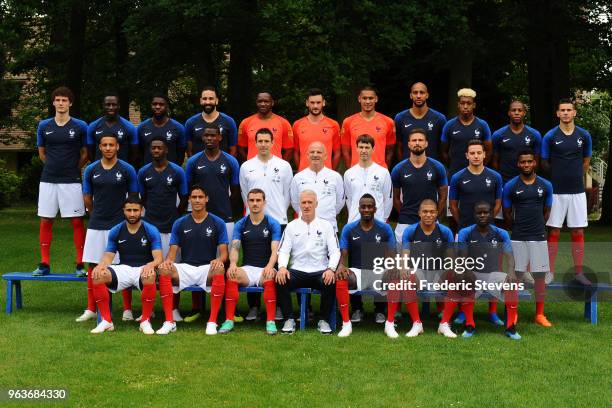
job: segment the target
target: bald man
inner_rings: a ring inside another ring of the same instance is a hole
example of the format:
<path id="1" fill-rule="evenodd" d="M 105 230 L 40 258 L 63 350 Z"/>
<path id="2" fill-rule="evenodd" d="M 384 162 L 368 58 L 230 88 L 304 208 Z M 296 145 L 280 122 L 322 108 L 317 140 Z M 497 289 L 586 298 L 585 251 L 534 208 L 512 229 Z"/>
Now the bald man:
<path id="1" fill-rule="evenodd" d="M 342 176 L 335 171 L 325 166 L 327 158 L 327 152 L 323 143 L 319 142 L 312 142 L 307 149 L 308 167 L 296 174 L 291 183 L 290 193 L 291 199 L 291 204 L 296 213 L 300 214 L 299 194 L 306 190 L 311 190 L 316 192 L 318 199 L 317 216 L 331 223 L 336 233 L 338 231 L 336 217 L 344 205 L 344 188 Z"/>

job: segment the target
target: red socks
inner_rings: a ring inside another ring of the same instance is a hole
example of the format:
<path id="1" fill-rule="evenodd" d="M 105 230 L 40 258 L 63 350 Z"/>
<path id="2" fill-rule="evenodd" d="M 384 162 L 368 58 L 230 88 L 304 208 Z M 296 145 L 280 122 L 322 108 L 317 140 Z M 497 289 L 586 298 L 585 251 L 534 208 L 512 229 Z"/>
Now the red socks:
<path id="1" fill-rule="evenodd" d="M 264 292 L 263 297 L 266 309 L 267 321 L 274 321 L 276 316 L 276 288 L 274 280 L 267 280 L 263 282 Z"/>
<path id="2" fill-rule="evenodd" d="M 546 285 L 544 277 L 538 277 L 534 279 L 534 284 L 536 303 L 536 315 L 544 314 L 544 305 L 545 293 L 546 289 L 545 288 Z"/>
<path id="3" fill-rule="evenodd" d="M 489 311 L 488 309 L 489 314 L 495 313 L 496 315 L 497 311 L 497 308 L 498 304 L 497 299 L 495 299 L 489 301 Z"/>
<path id="4" fill-rule="evenodd" d="M 84 226 L 83 219 L 79 217 L 77 217 L 70 220 L 73 230 L 73 240 L 76 252 L 76 264 L 82 263 L 83 251 L 86 231 Z"/>
<path id="5" fill-rule="evenodd" d="M 507 315 L 506 320 L 506 328 L 509 328 L 513 326 L 517 323 L 518 313 L 518 291 L 514 290 L 504 291 L 504 296 L 506 312 Z"/>
<path id="6" fill-rule="evenodd" d="M 142 301 L 142 322 L 149 320 L 151 316 L 155 302 L 156 294 L 156 289 L 155 284 L 144 284 L 141 295 Z M 124 294 L 127 291 L 123 291 Z"/>
<path id="7" fill-rule="evenodd" d="M 159 288 L 161 301 L 163 309 L 165 316 L 165 321 L 173 322 L 173 291 L 171 277 L 166 275 L 161 275 L 159 278 Z"/>
<path id="8" fill-rule="evenodd" d="M 109 303 L 110 297 L 106 284 L 92 284 L 93 288 L 92 290 L 95 301 L 95 305 L 97 306 L 102 318 L 108 322 L 112 322 Z"/>
<path id="9" fill-rule="evenodd" d="M 442 324 L 447 323 L 447 325 L 450 321 L 454 313 L 455 309 L 457 306 L 458 302 L 447 299 L 444 303 L 443 315 L 440 323 Z"/>
<path id="10" fill-rule="evenodd" d="M 226 320 L 234 320 L 236 306 L 239 298 L 238 281 L 234 280 L 227 280 L 225 286 L 225 306 Z"/>
<path id="11" fill-rule="evenodd" d="M 49 219 L 40 219 L 39 235 L 39 239 L 41 256 L 41 263 L 49 265 L 50 263 L 50 250 L 52 239 L 52 234 L 53 220 Z"/>
<path id="12" fill-rule="evenodd" d="M 410 302 L 406 303 L 406 306 L 413 323 L 421 322 L 419 313 L 418 302 L 414 301 L 415 302 Z"/>
<path id="13" fill-rule="evenodd" d="M 92 274 L 93 268 L 91 265 L 88 267 L 87 280 L 87 309 L 93 312 L 97 311 L 96 310 L 96 304 L 94 296 Z"/>
<path id="14" fill-rule="evenodd" d="M 211 307 L 210 316 L 208 322 L 216 323 L 217 321 L 218 313 L 221 306 L 225 290 L 225 280 L 222 274 L 212 275 L 211 296 Z"/>
<path id="15" fill-rule="evenodd" d="M 549 231 L 548 238 L 547 237 L 548 245 L 548 251 L 549 257 L 550 271 L 554 273 L 555 267 L 555 262 L 558 251 L 558 244 L 559 236 L 560 232 L 558 231 L 552 232 L 554 231 Z"/>
<path id="16" fill-rule="evenodd" d="M 474 317 L 473 314 L 474 306 L 474 302 L 473 300 L 469 300 L 462 303 L 462 307 L 461 308 L 465 315 L 466 320 L 465 321 L 465 325 L 475 327 Z"/>
<path id="17" fill-rule="evenodd" d="M 576 274 L 583 273 L 583 268 L 584 246 L 584 237 L 583 233 L 573 230 L 571 232 L 571 239 L 572 243 L 571 245 L 575 271 Z"/>
<path id="18" fill-rule="evenodd" d="M 348 323 L 350 321 L 349 314 L 349 298 L 350 300 L 348 285 L 348 280 L 337 280 L 336 283 L 336 296 L 341 316 L 344 323 Z"/>
<path id="19" fill-rule="evenodd" d="M 124 312 L 126 310 L 131 310 L 132 308 L 132 290 L 128 288 L 128 289 L 122 291 L 123 308 Z"/>

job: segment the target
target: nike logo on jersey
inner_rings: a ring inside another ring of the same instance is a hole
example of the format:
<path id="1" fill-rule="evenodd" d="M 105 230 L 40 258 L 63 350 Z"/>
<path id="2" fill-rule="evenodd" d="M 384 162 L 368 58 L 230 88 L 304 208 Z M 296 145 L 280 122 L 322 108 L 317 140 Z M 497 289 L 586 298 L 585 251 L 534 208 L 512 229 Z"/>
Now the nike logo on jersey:
<path id="1" fill-rule="evenodd" d="M 472 180 L 470 179 L 468 180 L 466 180 L 462 181 L 462 184 L 466 184 L 470 182 Z"/>
<path id="2" fill-rule="evenodd" d="M 506 139 L 501 140 L 504 142 L 504 143 L 510 140 L 510 138 Z"/>
<path id="3" fill-rule="evenodd" d="M 563 143 L 563 141 L 556 141 L 555 144 L 556 145 Z"/>
<path id="4" fill-rule="evenodd" d="M 152 179 L 154 177 L 148 177 L 144 179 L 146 180 L 144 181 L 148 181 Z"/>
<path id="5" fill-rule="evenodd" d="M 355 236 L 357 237 L 352 237 L 352 240 L 356 240 L 360 238 L 360 236 Z"/>
<path id="6" fill-rule="evenodd" d="M 103 133 L 103 131 L 96 131 L 95 134 L 98 134 L 96 135 Z"/>
<path id="7" fill-rule="evenodd" d="M 198 127 L 200 128 L 196 128 L 193 130 L 198 131 L 199 131 L 203 129 L 202 127 Z"/>
<path id="8" fill-rule="evenodd" d="M 517 189 L 516 194 L 520 194 L 524 192 L 524 190 L 518 190 Z"/>
<path id="9" fill-rule="evenodd" d="M 193 230 L 191 229 L 187 229 L 189 230 L 184 230 L 184 232 L 185 234 Z"/>
<path id="10" fill-rule="evenodd" d="M 411 176 L 413 174 L 406 174 L 405 173 L 404 178 L 407 178 Z"/>
<path id="11" fill-rule="evenodd" d="M 119 240 L 118 243 L 120 244 L 126 242 L 126 240 Z"/>
<path id="12" fill-rule="evenodd" d="M 475 240 L 470 240 L 470 243 L 476 243 L 479 241 Z"/>
<path id="13" fill-rule="evenodd" d="M 460 133 L 462 131 L 458 130 L 460 131 L 453 131 L 452 133 L 453 135 L 456 134 Z"/>
<path id="14" fill-rule="evenodd" d="M 413 243 L 419 243 L 422 241 L 418 240 L 414 240 L 416 241 L 413 241 Z"/>
<path id="15" fill-rule="evenodd" d="M 203 166 L 197 166 L 197 169 L 201 169 L 207 167 L 205 165 Z"/>
<path id="16" fill-rule="evenodd" d="M 94 179 L 100 176 L 100 174 L 94 174 L 93 177 Z"/>
<path id="17" fill-rule="evenodd" d="M 146 132 L 145 131 L 144 136 L 147 136 L 153 133 L 151 132 Z"/>
<path id="18" fill-rule="evenodd" d="M 249 170 L 249 173 L 251 173 L 255 171 L 254 168 L 253 170 Z"/>
<path id="19" fill-rule="evenodd" d="M 48 135 L 53 133 L 55 131 L 45 131 L 45 134 Z"/>
<path id="20" fill-rule="evenodd" d="M 411 126 L 413 124 L 409 123 L 407 124 L 405 124 L 404 127 L 407 128 Z"/>
<path id="21" fill-rule="evenodd" d="M 249 230 L 247 230 L 243 232 L 243 234 L 247 234 L 251 231 Z"/>

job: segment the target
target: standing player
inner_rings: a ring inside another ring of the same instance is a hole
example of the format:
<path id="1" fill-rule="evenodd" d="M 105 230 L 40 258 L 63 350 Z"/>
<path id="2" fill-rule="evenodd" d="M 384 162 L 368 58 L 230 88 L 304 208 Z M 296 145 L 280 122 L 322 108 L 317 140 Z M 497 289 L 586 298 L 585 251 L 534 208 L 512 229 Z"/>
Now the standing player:
<path id="1" fill-rule="evenodd" d="M 170 243 L 170 250 L 166 259 L 159 267 L 160 274 L 159 281 L 160 295 L 165 316 L 165 321 L 160 329 L 155 333 L 163 335 L 176 331 L 176 324 L 173 320 L 173 292 L 178 293 L 185 288 L 193 285 L 198 286 L 205 290 L 211 284 L 211 307 L 209 320 L 206 326 L 205 334 L 210 335 L 217 335 L 217 318 L 225 290 L 224 265 L 228 258 L 228 245 L 227 232 L 223 220 L 207 211 L 208 194 L 203 188 L 194 184 L 190 189 L 189 199 L 192 209 L 192 213 L 179 218 L 173 225 Z M 179 249 L 181 256 L 181 263 L 175 263 Z"/>
<path id="2" fill-rule="evenodd" d="M 43 120 L 38 124 L 37 137 L 38 155 L 43 164 L 43 169 L 39 186 L 38 213 L 40 220 L 40 231 L 39 235 L 41 260 L 37 269 L 31 273 L 35 276 L 46 275 L 50 273 L 50 250 L 52 239 L 53 222 L 59 210 L 62 218 L 70 218 L 73 234 L 74 245 L 76 250 L 76 276 L 81 277 L 86 276 L 82 261 L 85 232 L 82 218 L 86 212 L 83 205 L 80 170 L 87 161 L 87 150 L 85 146 L 87 127 L 86 123 L 70 116 L 70 111 L 74 98 L 72 91 L 66 87 L 59 87 L 53 91 L 51 97 L 55 112 L 54 117 Z"/>
<path id="3" fill-rule="evenodd" d="M 511 228 L 511 237 L 516 269 L 521 279 L 529 270 L 534 276 L 536 299 L 536 310 L 535 323 L 547 327 L 552 326 L 544 314 L 545 280 L 546 274 L 550 271 L 545 230 L 545 224 L 549 217 L 553 199 L 553 188 L 550 182 L 536 175 L 535 170 L 537 165 L 535 152 L 525 150 L 518 153 L 517 160 L 521 173 L 506 183 L 503 190 L 503 209 L 506 226 Z"/>
<path id="4" fill-rule="evenodd" d="M 143 163 L 147 164 L 151 162 L 150 149 L 149 145 L 152 139 L 160 136 L 165 138 L 168 149 L 168 160 L 169 160 L 180 166 L 183 164 L 186 145 L 185 132 L 183 125 L 169 117 L 169 103 L 167 97 L 163 95 L 157 95 L 152 98 L 151 107 L 153 114 L 152 118 L 145 120 L 138 126 L 137 131 L 140 148 L 144 158 Z"/>
<path id="5" fill-rule="evenodd" d="M 98 147 L 101 136 L 109 132 L 117 135 L 120 147 L 118 155 L 119 159 L 127 162 L 134 163 L 138 155 L 138 138 L 135 126 L 128 120 L 119 115 L 120 105 L 118 96 L 114 94 L 109 94 L 103 98 L 103 105 L 104 115 L 88 125 L 87 132 L 87 140 L 89 161 L 93 162 L 101 158 L 101 153 Z"/>
<path id="6" fill-rule="evenodd" d="M 442 130 L 447 121 L 444 115 L 428 106 L 427 101 L 429 97 L 427 86 L 421 82 L 417 82 L 412 85 L 410 92 L 410 98 L 412 102 L 412 107 L 397 114 L 394 119 L 396 131 L 396 135 L 400 140 L 398 147 L 398 156 L 400 160 L 408 158 L 409 154 L 408 137 L 411 131 L 416 128 L 425 129 L 428 143 L 426 153 L 428 157 L 438 160 L 439 157 L 440 141 Z"/>
<path id="7" fill-rule="evenodd" d="M 267 199 L 267 204 L 264 212 L 279 222 L 283 231 L 288 222 L 287 211 L 290 204 L 290 191 L 293 174 L 291 166 L 288 162 L 272 154 L 271 150 L 273 145 L 274 135 L 270 129 L 264 128 L 257 131 L 255 137 L 255 146 L 257 150 L 257 155 L 251 159 L 243 163 L 240 168 L 239 179 L 243 202 L 247 202 L 246 194 L 254 188 L 259 188 L 265 192 Z M 258 294 L 248 294 L 249 312 L 245 318 L 250 321 L 257 319 L 260 298 Z"/>
<path id="8" fill-rule="evenodd" d="M 485 201 L 490 204 L 494 214 L 498 214 L 501 209 L 501 205 L 503 182 L 498 172 L 484 166 L 486 155 L 483 142 L 479 140 L 473 140 L 468 142 L 465 155 L 469 163 L 467 167 L 454 174 L 450 182 L 449 193 L 450 211 L 459 229 L 465 228 L 475 223 L 474 212 L 474 204 L 479 201 Z M 497 316 L 497 300 L 492 300 L 489 304 L 489 318 L 495 325 L 503 325 L 503 321 Z M 464 315 L 460 315 L 456 322 L 462 321 Z"/>
<path id="9" fill-rule="evenodd" d="M 156 292 L 155 280 L 156 276 L 155 269 L 163 260 L 160 235 L 157 229 L 152 225 L 141 220 L 142 204 L 137 195 L 133 197 L 128 197 L 123 206 L 125 220 L 115 226 L 110 230 L 105 252 L 101 261 L 92 271 L 93 289 L 94 299 L 102 317 L 102 321 L 90 332 L 96 334 L 114 330 L 111 316 L 109 291 L 113 293 L 120 291 L 131 291 L 132 286 L 141 289 L 143 314 L 139 330 L 148 335 L 154 334 L 150 321 L 151 316 L 155 302 Z M 111 265 L 118 252 L 122 264 L 116 265 Z"/>
<path id="10" fill-rule="evenodd" d="M 325 159 L 325 166 L 330 169 L 337 169 L 340 162 L 341 153 L 340 142 L 340 128 L 338 123 L 334 120 L 329 118 L 322 113 L 326 103 L 322 91 L 316 88 L 310 90 L 306 99 L 306 106 L 309 114 L 293 123 L 294 149 L 294 161 L 298 167 L 298 171 L 301 171 L 308 167 L 308 159 L 307 150 L 312 142 L 321 142 L 325 148 L 327 152 L 330 152 Z"/>
<path id="11" fill-rule="evenodd" d="M 289 122 L 284 118 L 272 112 L 275 102 L 271 93 L 267 91 L 258 92 L 256 99 L 257 113 L 253 114 L 242 121 L 239 127 L 238 134 L 238 150 L 241 160 L 249 160 L 257 155 L 256 140 L 256 135 L 259 130 L 263 128 L 269 129 L 272 133 L 275 142 L 271 147 L 271 154 L 290 162 L 293 158 L 294 152 L 293 132 Z"/>
<path id="12" fill-rule="evenodd" d="M 492 207 L 488 202 L 480 201 L 474 207 L 474 217 L 477 223 L 459 231 L 457 242 L 459 242 L 460 256 L 466 256 L 474 260 L 482 259 L 482 268 L 464 272 L 464 276 L 455 275 L 466 284 L 475 285 L 476 281 L 480 281 L 485 285 L 489 284 L 516 283 L 516 277 L 514 271 L 514 261 L 510 239 L 508 232 L 491 224 L 493 218 Z M 500 290 L 486 290 L 498 299 L 504 298 L 507 312 L 507 319 L 505 335 L 518 341 L 521 337 L 516 331 L 515 324 L 517 317 L 518 296 L 516 290 L 506 290 L 503 296 Z M 472 286 L 472 288 L 466 287 L 462 301 L 462 309 L 465 315 L 465 330 L 461 337 L 468 338 L 475 334 L 475 325 L 473 313 L 475 299 L 481 291 Z M 455 337 L 448 324 L 457 304 L 457 293 L 449 290 L 449 295 L 445 303 L 443 316 L 438 331 L 447 337 Z M 507 273 L 500 268 L 500 257 L 505 260 Z"/>
<path id="13" fill-rule="evenodd" d="M 419 206 L 423 200 L 428 199 L 437 202 L 439 214 L 445 209 L 448 191 L 448 184 L 445 167 L 439 162 L 427 156 L 426 152 L 428 145 L 428 140 L 424 129 L 413 127 L 407 137 L 407 144 L 410 154 L 409 158 L 402 161 L 395 166 L 390 174 L 393 184 L 393 204 L 399 216 L 395 232 L 396 241 L 401 242 L 403 232 L 408 225 L 419 222 Z"/>
<path id="14" fill-rule="evenodd" d="M 563 99 L 558 103 L 557 116 L 560 121 L 559 125 L 545 134 L 542 144 L 542 165 L 545 170 L 550 170 L 552 186 L 554 191 L 552 208 L 547 224 L 549 228 L 548 237 L 548 246 L 551 272 L 554 272 L 555 260 L 557 254 L 560 231 L 565 220 L 571 232 L 572 250 L 575 272 L 575 280 L 584 285 L 591 285 L 590 281 L 586 278 L 583 272 L 584 242 L 584 228 L 588 226 L 587 215 L 587 203 L 584 185 L 584 178 L 589 168 L 592 151 L 592 140 L 588 131 L 575 125 L 574 121 L 576 114 L 574 103 L 569 99 Z"/>
<path id="15" fill-rule="evenodd" d="M 83 261 L 89 263 L 89 273 L 102 260 L 108 240 L 110 229 L 124 219 L 123 204 L 128 193 L 138 193 L 137 175 L 133 167 L 127 163 L 117 158 L 117 154 L 119 147 L 117 136 L 113 134 L 106 134 L 101 137 L 99 147 L 102 152 L 102 159 L 91 164 L 85 169 L 83 177 L 83 199 L 90 216 L 84 248 Z M 95 303 L 93 295 L 93 287 L 92 274 L 88 273 L 87 277 L 88 297 L 87 308 L 81 316 L 75 320 L 79 322 L 88 320 L 95 317 Z M 132 313 L 126 313 L 124 317 L 128 320 L 133 320 Z"/>
<path id="16" fill-rule="evenodd" d="M 375 108 L 378 98 L 376 91 L 370 87 L 363 87 L 359 93 L 358 100 L 361 108 L 360 112 L 346 118 L 343 122 L 341 132 L 342 154 L 347 169 L 357 164 L 360 159 L 358 150 L 356 149 L 358 136 L 365 134 L 371 135 L 378 146 L 373 152 L 373 161 L 384 168 L 390 167 L 393 161 L 394 155 L 394 147 L 396 143 L 395 125 L 392 119 L 380 113 L 376 112 Z"/>
<path id="17" fill-rule="evenodd" d="M 348 222 L 352 222 L 359 219 L 359 200 L 363 194 L 368 193 L 375 197 L 377 210 L 375 216 L 385 223 L 391 212 L 393 203 L 392 198 L 392 184 L 390 175 L 387 169 L 373 161 L 373 154 L 375 147 L 375 141 L 373 137 L 366 134 L 358 137 L 355 143 L 359 160 L 357 164 L 347 170 L 344 174 L 344 187 L 347 200 L 348 216 Z"/>
<path id="18" fill-rule="evenodd" d="M 190 186 L 196 184 L 206 187 L 209 198 L 207 205 L 207 211 L 221 218 L 226 224 L 228 237 L 232 237 L 234 226 L 233 213 L 241 213 L 243 207 L 240 193 L 239 172 L 239 165 L 236 158 L 221 150 L 222 134 L 220 129 L 217 125 L 207 124 L 202 134 L 204 150 L 197 153 L 188 160 L 186 167 L 187 182 Z M 202 308 L 203 292 L 192 292 L 192 313 L 184 319 L 187 323 L 198 319 Z"/>
<path id="19" fill-rule="evenodd" d="M 414 265 L 409 278 L 418 288 L 420 282 L 439 283 L 445 273 L 441 263 L 450 249 L 449 244 L 454 242 L 454 236 L 449 228 L 437 222 L 439 207 L 432 199 L 424 199 L 421 203 L 419 209 L 419 222 L 410 225 L 403 231 L 402 240 L 403 256 L 407 258 L 412 254 L 423 259 L 441 260 L 439 264 Z M 404 292 L 407 309 L 413 322 L 411 329 L 406 333 L 406 337 L 415 337 L 424 332 L 419 313 L 416 290 Z M 394 326 L 395 313 L 399 306 L 399 302 L 389 300 L 388 307 L 387 321 L 385 327 L 385 332 L 391 339 L 399 336 Z M 443 312 L 443 303 L 437 300 L 438 312 Z"/>
<path id="20" fill-rule="evenodd" d="M 266 203 L 264 190 L 259 189 L 252 189 L 247 195 L 247 203 L 250 214 L 239 220 L 235 227 L 229 256 L 230 262 L 227 274 L 225 297 L 225 304 L 226 320 L 220 328 L 218 333 L 227 333 L 234 328 L 234 315 L 239 296 L 238 286 L 263 286 L 266 311 L 266 332 L 271 335 L 277 334 L 277 330 L 275 322 L 276 304 L 276 291 L 274 279 L 276 274 L 275 266 L 277 259 L 277 251 L 281 236 L 280 224 L 270 216 L 264 214 L 264 210 Z M 242 267 L 238 267 L 241 246 L 243 251 Z"/>
<path id="21" fill-rule="evenodd" d="M 341 258 L 336 275 L 336 295 L 343 323 L 342 328 L 338 335 L 340 337 L 348 337 L 352 331 L 352 324 L 349 318 L 349 285 L 351 289 L 362 290 L 362 273 L 373 273 L 375 257 L 388 257 L 396 251 L 396 244 L 393 232 L 389 225 L 375 218 L 376 204 L 374 197 L 366 192 L 359 200 L 359 207 L 360 219 L 348 224 L 343 228 L 340 242 Z M 348 264 L 349 268 L 344 267 Z"/>
<path id="22" fill-rule="evenodd" d="M 170 235 L 173 224 L 185 210 L 188 191 L 187 179 L 184 170 L 180 166 L 168 161 L 167 156 L 168 149 L 165 138 L 158 136 L 151 140 L 149 148 L 152 162 L 141 168 L 138 173 L 138 187 L 146 211 L 144 219 L 159 230 L 161 238 L 162 252 L 165 259 L 169 250 Z M 124 310 L 131 309 L 131 297 L 124 296 Z M 182 318 L 177 307 L 173 309 L 174 321 L 181 321 Z M 122 293 L 130 295 L 130 290 Z"/>
<path id="23" fill-rule="evenodd" d="M 321 291 L 321 319 L 318 323 L 318 330 L 323 334 L 330 334 L 332 330 L 327 321 L 332 310 L 335 293 L 335 274 L 340 257 L 340 252 L 336 235 L 330 223 L 316 216 L 317 198 L 316 193 L 311 190 L 305 190 L 300 195 L 300 201 L 301 217 L 289 223 L 283 234 L 278 253 L 278 264 L 279 268 L 276 278 L 278 299 L 283 315 L 286 319 L 281 332 L 285 334 L 292 334 L 295 330 L 295 321 L 293 317 L 293 308 L 290 296 L 290 290 L 304 287 L 316 289 Z"/>
<path id="24" fill-rule="evenodd" d="M 539 132 L 524 123 L 524 119 L 526 114 L 526 108 L 524 103 L 518 100 L 515 100 L 510 103 L 508 111 L 508 116 L 510 120 L 509 124 L 495 131 L 492 136 L 493 150 L 493 159 L 490 166 L 500 172 L 504 184 L 521 173 L 520 169 L 517 166 L 517 154 L 525 149 L 532 150 L 535 156 L 536 166 L 540 158 L 540 151 L 542 138 Z"/>
<path id="25" fill-rule="evenodd" d="M 448 164 L 450 177 L 468 165 L 468 162 L 464 154 L 466 150 L 468 142 L 475 139 L 483 142 L 484 148 L 486 153 L 487 163 L 491 155 L 492 147 L 491 138 L 491 134 L 489 126 L 485 121 L 475 116 L 474 111 L 476 107 L 476 92 L 468 88 L 463 88 L 458 91 L 458 105 L 459 115 L 446 123 L 443 129 L 441 138 L 442 146 L 442 157 L 444 162 Z"/>
<path id="26" fill-rule="evenodd" d="M 200 103 L 203 111 L 194 115 L 187 120 L 185 124 L 185 128 L 187 143 L 187 156 L 190 157 L 195 154 L 200 152 L 204 149 L 203 138 L 204 129 L 209 125 L 217 126 L 221 133 L 222 138 L 220 148 L 224 151 L 235 157 L 236 156 L 237 132 L 237 128 L 234 119 L 224 113 L 217 111 L 219 101 L 216 88 L 211 86 L 205 86 L 201 92 Z"/>
<path id="27" fill-rule="evenodd" d="M 341 175 L 335 171 L 325 166 L 327 155 L 324 145 L 320 142 L 312 142 L 307 150 L 307 154 L 309 166 L 305 169 L 296 174 L 291 183 L 291 204 L 298 215 L 300 210 L 299 201 L 299 194 L 306 189 L 312 190 L 317 193 L 318 201 L 317 213 L 319 217 L 331 223 L 334 227 L 334 231 L 338 232 L 336 217 L 343 207 L 345 202 L 343 180 Z"/>

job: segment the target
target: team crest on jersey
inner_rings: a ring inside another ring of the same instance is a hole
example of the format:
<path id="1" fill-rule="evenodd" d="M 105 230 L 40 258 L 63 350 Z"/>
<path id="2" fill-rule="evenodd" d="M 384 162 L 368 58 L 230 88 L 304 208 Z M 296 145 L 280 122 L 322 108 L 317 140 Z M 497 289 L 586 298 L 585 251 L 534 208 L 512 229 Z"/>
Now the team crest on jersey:
<path id="1" fill-rule="evenodd" d="M 381 242 L 382 237 L 377 233 L 375 236 L 376 243 L 378 244 L 382 243 Z"/>
<path id="2" fill-rule="evenodd" d="M 428 126 L 428 130 L 430 131 L 433 130 L 433 126 L 434 126 L 432 122 L 430 120 L 427 125 Z"/>
<path id="3" fill-rule="evenodd" d="M 486 187 L 490 187 L 492 183 L 491 179 L 488 177 L 485 178 Z"/>
<path id="4" fill-rule="evenodd" d="M 221 126 L 219 126 L 219 129 L 220 133 L 223 133 L 224 128 Z"/>
<path id="5" fill-rule="evenodd" d="M 492 238 L 491 240 L 491 244 L 495 249 L 498 245 L 498 242 L 496 238 Z"/>
<path id="6" fill-rule="evenodd" d="M 170 185 L 168 186 L 172 185 L 173 180 L 172 176 L 169 175 L 166 180 L 167 181 L 167 185 Z"/>
<path id="7" fill-rule="evenodd" d="M 167 141 L 171 141 L 173 136 L 172 132 L 171 131 L 167 131 L 166 134 L 166 139 Z"/>
<path id="8" fill-rule="evenodd" d="M 432 170 L 428 170 L 426 174 L 427 176 L 427 180 L 430 181 L 432 180 L 433 174 L 431 171 Z"/>
<path id="9" fill-rule="evenodd" d="M 327 134 L 328 130 L 327 128 L 323 128 L 322 131 L 324 134 Z"/>
<path id="10" fill-rule="evenodd" d="M 577 141 L 577 145 L 578 147 L 582 147 L 583 141 L 583 139 L 582 138 L 578 138 Z"/>
<path id="11" fill-rule="evenodd" d="M 116 173 L 116 179 L 119 183 L 122 179 L 122 173 L 118 171 Z"/>
<path id="12" fill-rule="evenodd" d="M 479 129 L 475 129 L 474 132 L 475 137 L 478 138 L 480 137 L 480 131 Z"/>
<path id="13" fill-rule="evenodd" d="M 212 236 L 213 231 L 212 228 L 208 227 L 206 229 L 206 236 L 208 237 Z"/>
<path id="14" fill-rule="evenodd" d="M 526 135 L 528 136 L 524 136 L 526 137 L 524 138 L 526 146 L 530 146 L 531 142 L 531 140 L 530 136 Z"/>
<path id="15" fill-rule="evenodd" d="M 148 239 L 147 241 L 146 237 L 143 236 L 140 241 L 141 242 L 141 246 L 146 246 L 148 242 Z"/>
<path id="16" fill-rule="evenodd" d="M 118 130 L 117 134 L 120 139 L 124 134 L 123 130 L 121 129 L 119 130 Z"/>
<path id="17" fill-rule="evenodd" d="M 323 183 L 327 186 L 329 183 L 329 181 L 325 179 L 324 178 Z"/>
<path id="18" fill-rule="evenodd" d="M 69 138 L 72 139 L 74 138 L 76 133 L 74 129 L 70 129 L 69 132 Z"/>
<path id="19" fill-rule="evenodd" d="M 437 237 L 435 243 L 436 241 L 437 246 L 439 246 L 443 243 L 442 242 L 441 238 Z"/>
<path id="20" fill-rule="evenodd" d="M 280 173 L 279 172 L 279 169 L 277 167 L 273 167 L 275 168 L 273 169 L 276 174 Z"/>
<path id="21" fill-rule="evenodd" d="M 538 197 L 542 197 L 543 195 L 544 190 L 540 187 L 537 188 Z"/>
<path id="22" fill-rule="evenodd" d="M 376 126 L 375 128 L 377 132 L 379 132 L 383 129 L 379 126 Z"/>
<path id="23" fill-rule="evenodd" d="M 278 130 L 277 128 L 273 127 L 272 130 L 273 133 L 276 134 Z"/>
<path id="24" fill-rule="evenodd" d="M 374 181 L 378 181 L 379 179 L 379 177 L 375 175 L 373 177 Z"/>
<path id="25" fill-rule="evenodd" d="M 221 164 L 220 167 L 220 172 L 221 174 L 225 174 L 225 172 L 227 169 L 227 167 L 223 164 Z"/>
<path id="26" fill-rule="evenodd" d="M 266 228 L 264 228 L 262 232 L 263 232 L 264 239 L 265 237 L 266 239 L 269 235 L 269 230 Z"/>

